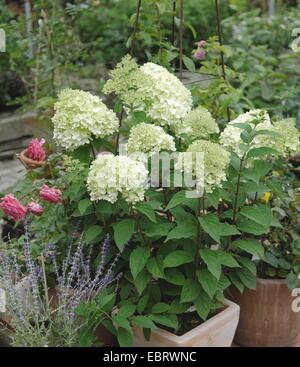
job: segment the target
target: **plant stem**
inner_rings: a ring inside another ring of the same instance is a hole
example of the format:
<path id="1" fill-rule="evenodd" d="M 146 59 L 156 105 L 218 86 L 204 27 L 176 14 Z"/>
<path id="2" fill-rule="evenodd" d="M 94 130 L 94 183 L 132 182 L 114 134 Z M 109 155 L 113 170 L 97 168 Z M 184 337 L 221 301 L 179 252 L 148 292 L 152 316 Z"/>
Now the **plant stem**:
<path id="1" fill-rule="evenodd" d="M 48 287 L 47 283 L 46 274 L 44 258 L 43 253 L 41 253 L 41 262 L 43 274 L 43 278 L 44 286 L 45 298 L 47 311 L 48 313 L 50 309 L 50 305 L 48 291 Z"/>
<path id="2" fill-rule="evenodd" d="M 236 222 L 236 218 L 237 210 L 238 200 L 240 192 L 240 187 L 241 175 L 243 163 L 245 158 L 245 153 L 241 159 L 238 173 L 237 186 L 234 203 L 233 211 L 233 215 L 232 220 L 235 225 Z"/>

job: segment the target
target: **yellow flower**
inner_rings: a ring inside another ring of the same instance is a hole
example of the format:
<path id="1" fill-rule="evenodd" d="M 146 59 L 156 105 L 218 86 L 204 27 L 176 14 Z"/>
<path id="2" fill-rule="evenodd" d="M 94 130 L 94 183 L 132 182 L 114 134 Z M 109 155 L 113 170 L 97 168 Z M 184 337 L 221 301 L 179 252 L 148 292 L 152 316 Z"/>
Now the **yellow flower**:
<path id="1" fill-rule="evenodd" d="M 271 195 L 271 193 L 269 192 L 265 192 L 261 199 L 261 202 L 266 203 L 268 203 L 270 199 Z"/>

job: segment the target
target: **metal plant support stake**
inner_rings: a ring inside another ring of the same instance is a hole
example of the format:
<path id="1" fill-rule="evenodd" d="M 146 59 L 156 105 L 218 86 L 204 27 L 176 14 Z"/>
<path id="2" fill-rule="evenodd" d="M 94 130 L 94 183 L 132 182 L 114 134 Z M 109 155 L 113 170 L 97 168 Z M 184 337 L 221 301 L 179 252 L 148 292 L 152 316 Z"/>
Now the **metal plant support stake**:
<path id="1" fill-rule="evenodd" d="M 183 21 L 184 23 L 184 1 L 182 0 L 180 0 L 180 28 L 179 32 L 180 36 L 180 42 L 179 61 L 179 71 L 180 79 L 182 82 L 183 76 L 183 42 L 184 26 Z"/>
<path id="2" fill-rule="evenodd" d="M 220 9 L 219 0 L 215 0 L 216 15 L 217 25 L 218 37 L 220 46 L 223 46 L 223 42 L 221 26 L 221 18 Z M 222 50 L 221 50 L 220 54 L 221 58 L 222 76 L 225 81 L 226 79 L 225 62 L 224 58 L 224 54 Z M 227 107 L 227 118 L 229 123 L 231 119 L 229 106 Z"/>

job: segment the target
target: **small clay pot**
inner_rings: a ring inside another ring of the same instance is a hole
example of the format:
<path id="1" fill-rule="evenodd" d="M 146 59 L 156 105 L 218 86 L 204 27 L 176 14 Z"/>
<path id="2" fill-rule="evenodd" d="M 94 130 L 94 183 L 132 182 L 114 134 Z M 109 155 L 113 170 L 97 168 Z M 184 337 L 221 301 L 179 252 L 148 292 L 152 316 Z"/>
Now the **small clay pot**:
<path id="1" fill-rule="evenodd" d="M 292 311 L 292 303 L 294 299 L 292 292 L 288 287 L 285 280 L 262 279 L 258 278 L 256 290 L 246 289 L 242 295 L 235 289 L 231 289 L 231 299 L 240 306 L 240 319 L 235 338 L 235 342 L 240 345 L 248 347 L 284 347 L 293 345 L 298 334 L 300 337 L 300 312 L 297 313 Z"/>
<path id="2" fill-rule="evenodd" d="M 36 161 L 29 158 L 26 155 L 27 150 L 23 150 L 22 152 L 16 155 L 18 159 L 22 162 L 26 169 L 31 170 L 40 167 L 44 166 L 46 163 L 46 161 Z"/>

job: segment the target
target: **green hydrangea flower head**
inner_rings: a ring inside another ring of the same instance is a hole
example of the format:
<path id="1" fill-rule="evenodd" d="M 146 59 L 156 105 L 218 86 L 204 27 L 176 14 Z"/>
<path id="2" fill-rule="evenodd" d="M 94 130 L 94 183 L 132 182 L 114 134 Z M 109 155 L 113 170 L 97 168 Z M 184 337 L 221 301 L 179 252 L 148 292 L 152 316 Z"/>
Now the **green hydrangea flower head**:
<path id="1" fill-rule="evenodd" d="M 162 127 L 146 123 L 140 123 L 131 129 L 129 137 L 127 146 L 127 150 L 129 154 L 137 152 L 141 152 L 147 154 L 145 155 L 150 156 L 163 150 L 172 151 L 176 151 L 175 147 L 174 138 L 170 135 L 165 132 Z"/>
<path id="2" fill-rule="evenodd" d="M 200 170 L 204 170 L 204 188 L 207 193 L 211 193 L 214 189 L 222 186 L 222 182 L 226 180 L 226 173 L 230 160 L 230 153 L 226 151 L 223 147 L 216 143 L 206 140 L 196 140 L 188 147 L 187 152 L 180 153 L 175 168 L 183 172 L 189 173 L 191 172 L 197 177 L 199 177 L 199 172 L 197 172 L 198 166 Z M 196 153 L 203 153 L 203 161 L 199 164 L 196 160 Z M 192 164 L 185 165 L 187 159 L 192 158 Z M 190 153 L 187 156 L 186 153 Z"/>
<path id="3" fill-rule="evenodd" d="M 219 129 L 218 125 L 216 121 L 212 116 L 210 112 L 205 108 L 200 106 L 195 109 L 191 111 L 183 121 L 183 123 L 179 125 L 177 131 L 181 134 L 186 134 L 194 140 L 201 139 L 209 139 L 210 135 L 219 133 Z"/>

